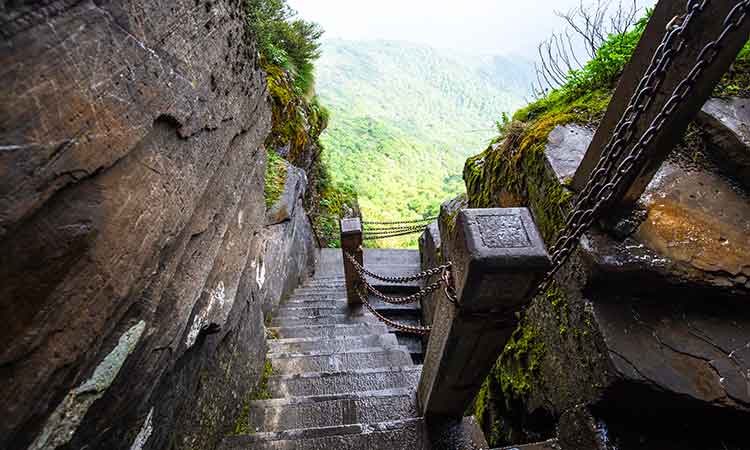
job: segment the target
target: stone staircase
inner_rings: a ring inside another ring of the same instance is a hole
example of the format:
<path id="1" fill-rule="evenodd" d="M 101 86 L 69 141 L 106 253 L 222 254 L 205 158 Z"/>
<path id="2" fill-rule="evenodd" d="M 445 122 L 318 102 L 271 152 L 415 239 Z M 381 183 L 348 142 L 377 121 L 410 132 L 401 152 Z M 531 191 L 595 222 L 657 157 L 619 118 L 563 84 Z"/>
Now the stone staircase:
<path id="1" fill-rule="evenodd" d="M 438 424 L 440 431 L 435 433 L 419 415 L 416 400 L 416 389 L 422 368 L 412 362 L 421 358 L 421 339 L 393 334 L 364 308 L 347 307 L 341 250 L 322 250 L 314 277 L 296 290 L 289 299 L 281 303 L 272 320 L 270 332 L 279 338 L 269 341 L 269 359 L 273 367 L 273 374 L 267 381 L 267 399 L 251 402 L 248 418 L 249 434 L 225 438 L 221 450 L 275 449 L 397 449 L 411 450 L 443 448 L 486 448 L 483 436 L 471 418 L 456 424 Z M 420 271 L 418 251 L 368 250 L 365 254 L 365 266 L 382 274 L 416 272 Z M 376 309 L 406 323 L 419 323 L 419 309 L 392 308 L 370 299 Z M 381 289 L 400 295 L 408 294 L 419 286 L 396 287 L 379 285 Z"/>

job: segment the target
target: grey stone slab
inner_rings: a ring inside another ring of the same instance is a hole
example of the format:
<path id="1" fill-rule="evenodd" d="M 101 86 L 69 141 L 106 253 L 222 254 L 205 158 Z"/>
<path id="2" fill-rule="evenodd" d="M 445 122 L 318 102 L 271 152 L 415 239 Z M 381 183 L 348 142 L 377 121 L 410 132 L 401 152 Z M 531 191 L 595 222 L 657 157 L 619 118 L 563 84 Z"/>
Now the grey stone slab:
<path id="1" fill-rule="evenodd" d="M 277 333 L 279 337 L 284 338 L 319 337 L 351 336 L 388 333 L 388 329 L 383 324 L 377 323 L 360 323 L 362 324 L 344 325 L 328 325 L 306 326 L 294 326 L 270 327 L 271 331 Z"/>
<path id="2" fill-rule="evenodd" d="M 299 317 L 295 318 L 285 317 L 275 318 L 271 321 L 273 326 L 283 326 L 288 327 L 312 325 L 340 325 L 364 323 L 375 323 L 379 320 L 372 315 L 362 313 L 360 314 L 334 314 L 330 315 Z"/>
<path id="3" fill-rule="evenodd" d="M 378 266 L 403 265 L 420 267 L 420 258 L 418 250 L 392 249 L 364 249 L 364 262 L 365 266 Z"/>
<path id="4" fill-rule="evenodd" d="M 728 408 L 738 411 L 750 412 L 750 382 L 747 378 L 750 368 L 750 361 L 743 361 L 739 356 L 750 347 L 750 314 L 746 311 L 716 303 L 709 309 L 694 305 L 648 303 L 634 304 L 613 301 L 594 303 L 595 318 L 610 357 L 613 370 L 609 377 L 616 376 L 617 388 L 613 388 L 611 403 L 620 408 L 637 408 L 644 396 L 626 395 L 648 387 L 654 399 L 658 397 L 665 400 L 651 402 L 648 408 L 655 410 L 675 408 L 675 403 L 706 411 Z"/>
<path id="5" fill-rule="evenodd" d="M 701 111 L 697 116 L 697 121 L 705 132 L 711 151 L 710 156 L 724 171 L 746 187 L 750 186 L 750 99 L 734 98 L 721 99 L 714 98 L 705 103 Z"/>
<path id="6" fill-rule="evenodd" d="M 496 450 L 560 450 L 561 448 L 555 439 L 543 442 L 527 444 L 510 446 L 501 448 Z"/>
<path id="7" fill-rule="evenodd" d="M 418 417 L 414 387 L 409 388 L 391 389 L 383 391 L 360 391 L 353 393 L 255 401 L 250 404 L 249 425 L 251 430 L 260 431 L 279 431 L 295 429 L 391 421 Z"/>
<path id="8" fill-rule="evenodd" d="M 268 390 L 273 397 L 281 397 L 323 395 L 390 389 L 407 388 L 416 386 L 421 372 L 421 366 L 401 366 L 403 367 L 364 369 L 356 369 L 348 371 L 313 373 L 274 376 L 269 379 Z"/>
<path id="9" fill-rule="evenodd" d="M 360 424 L 335 427 L 317 428 L 276 433 L 257 433 L 253 435 L 226 438 L 218 449 L 222 450 L 319 450 L 357 449 L 380 450 L 430 450 L 429 440 L 424 423 L 421 419 L 407 419 L 409 420 L 372 424 Z"/>
<path id="10" fill-rule="evenodd" d="M 473 420 L 468 418 L 454 426 L 444 427 L 447 431 L 443 434 L 437 433 L 422 419 L 417 418 L 398 421 L 293 430 L 276 433 L 258 433 L 251 435 L 230 437 L 224 440 L 218 450 L 247 450 L 252 449 L 287 450 L 335 450 L 339 449 L 398 450 L 476 450 L 488 448 L 484 439 Z"/>
<path id="11" fill-rule="evenodd" d="M 587 149 L 593 138 L 593 131 L 587 128 L 580 126 L 579 125 L 560 125 L 554 128 L 548 137 L 547 144 L 544 151 L 546 164 L 551 173 L 556 177 L 560 184 L 566 184 L 572 179 L 585 154 Z"/>
<path id="12" fill-rule="evenodd" d="M 284 318 L 295 318 L 315 316 L 326 316 L 336 314 L 346 314 L 348 310 L 348 305 L 345 303 L 337 302 L 335 303 L 331 302 L 324 306 L 290 306 L 286 305 L 279 308 L 275 312 L 274 317 L 279 319 Z"/>
<path id="13" fill-rule="evenodd" d="M 283 191 L 276 202 L 269 208 L 266 214 L 266 221 L 267 225 L 275 225 L 289 220 L 294 216 L 296 208 L 301 208 L 302 204 L 298 203 L 298 199 L 304 198 L 307 187 L 307 177 L 304 170 L 300 169 L 289 163 L 286 163 L 287 174 Z"/>
<path id="14" fill-rule="evenodd" d="M 384 348 L 393 347 L 399 345 L 399 341 L 392 333 L 383 334 L 346 337 L 341 337 L 332 339 L 310 338 L 284 339 L 277 339 L 268 341 L 270 353 L 296 353 L 316 351 L 325 351 L 336 352 L 353 350 L 359 348 L 379 347 Z"/>
<path id="15" fill-rule="evenodd" d="M 308 372 L 326 372 L 370 368 L 395 367 L 413 365 L 409 354 L 404 348 L 382 348 L 360 349 L 356 351 L 314 354 L 279 354 L 269 355 L 275 370 L 283 374 L 288 374 Z"/>

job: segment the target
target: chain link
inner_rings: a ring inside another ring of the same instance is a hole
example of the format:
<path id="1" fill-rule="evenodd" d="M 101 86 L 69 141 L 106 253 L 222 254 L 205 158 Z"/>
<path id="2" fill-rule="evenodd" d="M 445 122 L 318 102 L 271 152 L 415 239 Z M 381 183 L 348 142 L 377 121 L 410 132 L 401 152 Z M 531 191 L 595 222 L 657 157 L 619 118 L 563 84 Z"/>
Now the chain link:
<path id="1" fill-rule="evenodd" d="M 397 225 L 414 224 L 426 222 L 431 222 L 435 221 L 439 217 L 435 216 L 436 217 L 432 217 L 415 220 L 405 221 L 384 222 L 370 221 L 362 221 L 362 225 Z"/>
<path id="2" fill-rule="evenodd" d="M 375 310 L 369 302 L 368 297 L 358 288 L 357 293 L 360 299 L 367 309 L 377 318 L 388 326 L 403 332 L 420 335 L 427 335 L 431 332 L 431 327 L 413 326 L 403 324 L 392 320 L 384 316 Z"/>
<path id="3" fill-rule="evenodd" d="M 420 228 L 421 229 L 416 229 L 409 231 L 398 232 L 390 233 L 367 233 L 363 234 L 363 240 L 377 240 L 409 235 L 422 233 L 424 229 Z"/>
<path id="4" fill-rule="evenodd" d="M 633 125 L 651 105 L 653 94 L 661 85 L 674 58 L 685 46 L 685 31 L 696 15 L 704 10 L 709 1 L 690 0 L 687 5 L 687 11 L 680 25 L 671 27 L 658 48 L 638 87 L 592 173 L 591 178 L 579 195 L 558 239 L 551 249 L 552 267 L 538 287 L 536 294 L 546 290 L 556 273 L 567 260 L 577 246 L 581 236 L 586 232 L 597 218 L 603 207 L 630 177 L 642 158 L 645 150 L 680 104 L 689 96 L 697 80 L 706 68 L 713 62 L 727 36 L 747 18 L 750 0 L 746 0 L 737 4 L 723 21 L 724 29 L 717 39 L 706 45 L 696 58 L 696 63 L 690 72 L 677 86 L 670 97 L 632 148 L 622 157 L 623 152 L 634 137 Z"/>
<path id="5" fill-rule="evenodd" d="M 404 283 L 432 277 L 451 267 L 451 263 L 450 262 L 424 271 L 416 274 L 406 276 L 394 277 L 383 276 L 370 271 L 365 268 L 358 262 L 354 256 L 349 253 L 344 253 L 348 260 L 354 265 L 356 270 L 362 272 L 371 277 L 382 281 L 394 283 Z"/>
<path id="6" fill-rule="evenodd" d="M 356 259 L 347 253 L 349 260 L 353 265 L 360 280 L 369 292 L 386 303 L 397 305 L 415 303 L 431 294 L 435 291 L 438 290 L 443 282 L 442 278 L 421 289 L 417 292 L 408 296 L 400 297 L 394 297 L 388 296 L 380 292 L 367 281 L 365 270 L 356 260 Z M 407 279 L 411 277 L 394 277 L 402 280 L 413 281 Z M 387 281 L 388 277 L 379 277 L 380 280 Z"/>

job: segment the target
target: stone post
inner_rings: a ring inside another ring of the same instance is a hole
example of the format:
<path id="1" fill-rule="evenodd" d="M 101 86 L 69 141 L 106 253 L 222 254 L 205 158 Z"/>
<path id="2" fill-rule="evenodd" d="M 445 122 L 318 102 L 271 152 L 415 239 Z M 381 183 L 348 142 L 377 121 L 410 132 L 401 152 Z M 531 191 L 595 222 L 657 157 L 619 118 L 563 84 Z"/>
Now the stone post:
<path id="1" fill-rule="evenodd" d="M 363 255 L 362 244 L 363 240 L 362 233 L 362 226 L 359 218 L 345 218 L 340 221 L 341 239 L 342 254 L 344 266 L 347 295 L 347 300 L 349 305 L 359 305 L 362 303 L 357 293 L 360 283 L 359 278 L 354 266 L 346 257 L 346 253 L 354 255 L 359 264 L 363 266 Z"/>
<path id="2" fill-rule="evenodd" d="M 506 208 L 502 209 L 464 209 L 453 215 L 455 222 L 448 216 L 441 217 L 440 226 L 443 253 L 446 260 L 451 260 L 457 300 L 454 305 L 443 292 L 436 298 L 437 303 L 418 391 L 420 411 L 427 417 L 461 418 L 518 324 L 518 313 L 527 305 L 534 290 L 550 266 L 550 259 L 544 244 L 527 208 Z"/>

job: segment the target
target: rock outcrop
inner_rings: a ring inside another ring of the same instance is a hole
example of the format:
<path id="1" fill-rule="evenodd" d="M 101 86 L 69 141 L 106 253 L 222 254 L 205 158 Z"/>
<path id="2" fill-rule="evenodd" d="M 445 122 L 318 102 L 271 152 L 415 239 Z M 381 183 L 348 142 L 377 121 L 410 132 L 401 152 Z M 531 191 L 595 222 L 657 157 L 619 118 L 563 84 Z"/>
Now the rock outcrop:
<path id="1" fill-rule="evenodd" d="M 307 273 L 314 246 L 303 209 L 296 208 L 285 222 L 266 228 L 263 183 L 266 155 L 263 145 L 272 124 L 265 75 L 259 68 L 257 52 L 245 30 L 242 3 L 236 0 L 199 1 L 115 2 L 46 0 L 8 3 L 0 8 L 0 197 L 0 315 L 4 320 L 0 358 L 0 447 L 6 449 L 105 448 L 110 449 L 213 448 L 237 416 L 244 397 L 259 379 L 266 351 L 262 309 Z M 289 253 L 304 255 L 291 264 Z M 271 278 L 280 287 L 267 288 Z M 290 197 L 299 206 L 299 194 Z"/>
<path id="2" fill-rule="evenodd" d="M 750 358 L 750 320 L 745 305 L 750 295 L 747 272 L 750 268 L 750 198 L 742 180 L 747 148 L 746 99 L 713 99 L 704 108 L 697 135 L 702 137 L 700 155 L 679 147 L 656 175 L 641 198 L 634 214 L 607 229 L 595 225 L 583 238 L 577 252 L 557 276 L 555 285 L 534 299 L 477 398 L 476 414 L 493 444 L 533 442 L 556 436 L 562 449 L 666 449 L 745 448 L 740 425 L 750 417 Z M 592 138 L 592 131 L 577 125 L 565 125 L 550 129 L 541 145 L 527 145 L 522 150 L 512 141 L 501 142 L 467 163 L 465 178 L 470 181 L 469 202 L 474 207 L 529 205 L 549 247 L 555 240 L 573 196 L 568 185 Z"/>

